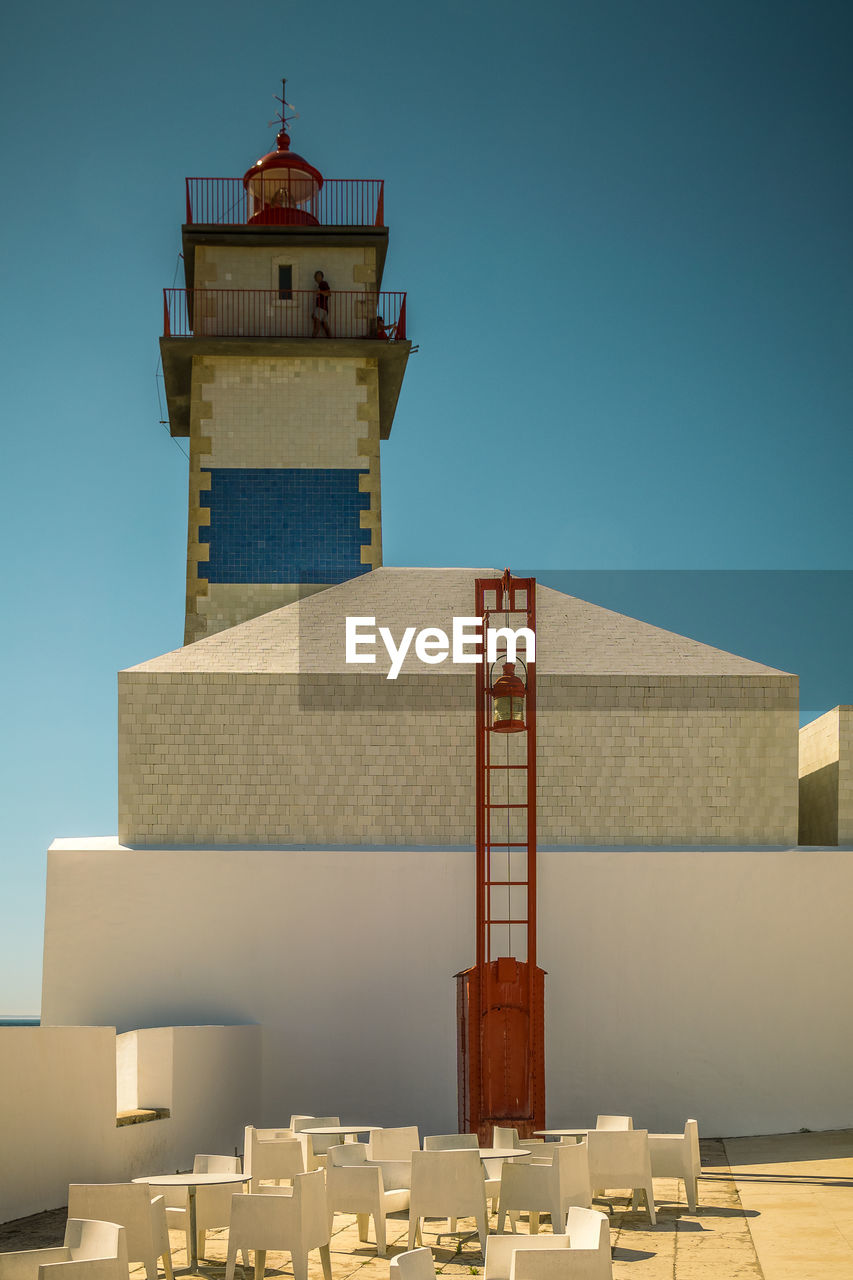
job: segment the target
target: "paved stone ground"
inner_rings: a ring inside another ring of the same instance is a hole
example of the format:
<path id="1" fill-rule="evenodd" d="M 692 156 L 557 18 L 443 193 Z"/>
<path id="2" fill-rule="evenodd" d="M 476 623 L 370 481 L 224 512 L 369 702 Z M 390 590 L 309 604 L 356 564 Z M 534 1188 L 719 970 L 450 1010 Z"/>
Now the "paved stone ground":
<path id="1" fill-rule="evenodd" d="M 656 1179 L 657 1226 L 652 1228 L 645 1212 L 631 1212 L 627 1196 L 597 1203 L 599 1208 L 610 1208 L 614 1280 L 759 1280 L 762 1276 L 749 1227 L 720 1141 L 703 1141 L 698 1215 L 689 1215 L 680 1182 Z M 388 1280 L 388 1261 L 376 1258 L 375 1244 L 359 1242 L 354 1216 L 337 1215 L 331 1249 L 334 1280 Z M 446 1228 L 446 1222 L 428 1220 L 423 1242 L 433 1247 L 437 1270 L 449 1277 L 482 1274 L 483 1260 L 477 1240 L 459 1242 L 446 1235 L 437 1244 L 436 1233 Z M 0 1250 L 39 1247 L 61 1243 L 66 1216 L 63 1208 L 0 1226 Z M 223 1280 L 227 1232 L 208 1233 L 207 1257 L 197 1273 L 205 1280 Z M 404 1213 L 388 1218 L 388 1256 L 407 1248 L 408 1219 Z M 289 1254 L 267 1254 L 267 1276 L 292 1276 Z M 186 1264 L 185 1237 L 174 1231 L 171 1236 L 174 1266 L 179 1269 Z M 309 1265 L 310 1280 L 322 1280 L 318 1254 L 312 1254 Z M 133 1267 L 131 1280 L 145 1280 L 142 1267 Z M 459 1220 L 460 1231 L 473 1230 L 473 1221 Z M 518 1228 L 524 1233 L 527 1223 L 523 1217 Z M 542 1231 L 551 1232 L 546 1218 Z M 244 1280 L 240 1268 L 236 1280 Z"/>
<path id="2" fill-rule="evenodd" d="M 730 1139 L 724 1143 L 739 1196 L 746 1210 L 755 1246 L 761 1259 L 766 1280 L 853 1280 L 853 1130 Z"/>

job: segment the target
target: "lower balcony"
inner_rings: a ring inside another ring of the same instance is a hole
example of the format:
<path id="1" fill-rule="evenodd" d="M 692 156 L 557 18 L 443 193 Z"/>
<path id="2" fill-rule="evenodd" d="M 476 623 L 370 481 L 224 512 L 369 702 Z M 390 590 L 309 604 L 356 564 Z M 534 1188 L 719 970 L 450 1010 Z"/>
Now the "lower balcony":
<path id="1" fill-rule="evenodd" d="M 336 290 L 324 295 L 327 307 L 318 306 L 316 290 L 164 289 L 164 331 L 160 344 L 170 432 L 174 436 L 189 436 L 194 357 L 229 358 L 248 356 L 281 359 L 321 357 L 373 362 L 378 372 L 380 438 L 388 439 L 412 343 L 406 339 L 406 293 Z"/>
<path id="2" fill-rule="evenodd" d="M 336 291 L 320 294 L 315 290 L 254 290 L 198 288 L 200 289 L 164 289 L 164 337 L 217 337 L 354 339 L 394 342 L 406 341 L 406 294 L 402 292 Z"/>

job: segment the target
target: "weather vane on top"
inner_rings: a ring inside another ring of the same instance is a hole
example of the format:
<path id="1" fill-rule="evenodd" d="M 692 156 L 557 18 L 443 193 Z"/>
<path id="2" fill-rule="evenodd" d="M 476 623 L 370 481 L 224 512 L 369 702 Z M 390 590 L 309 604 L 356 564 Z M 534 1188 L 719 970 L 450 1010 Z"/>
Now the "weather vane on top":
<path id="1" fill-rule="evenodd" d="M 286 130 L 287 124 L 294 119 L 299 118 L 299 113 L 295 111 L 294 105 L 286 101 L 286 79 L 282 77 L 282 96 L 274 95 L 275 100 L 279 103 L 281 109 L 278 115 L 275 119 L 268 122 L 268 128 L 278 124 L 280 128 Z M 288 117 L 285 112 L 289 109 L 293 114 Z"/>

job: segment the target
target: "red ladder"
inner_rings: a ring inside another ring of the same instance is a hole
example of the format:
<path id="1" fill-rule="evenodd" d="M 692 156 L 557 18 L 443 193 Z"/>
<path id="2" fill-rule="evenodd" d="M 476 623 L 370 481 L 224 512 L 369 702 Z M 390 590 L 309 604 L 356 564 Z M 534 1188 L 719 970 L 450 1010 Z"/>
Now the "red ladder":
<path id="1" fill-rule="evenodd" d="M 482 1142 L 491 1144 L 493 1124 L 515 1126 L 524 1137 L 544 1125 L 544 973 L 536 964 L 536 710 L 535 661 L 526 662 L 525 732 L 497 733 L 492 726 L 491 668 L 502 663 L 501 649 L 494 664 L 486 659 L 486 635 L 489 628 L 525 626 L 535 633 L 535 579 L 513 577 L 508 569 L 502 577 L 475 581 L 475 615 L 483 620 L 483 635 L 476 675 L 476 964 L 458 976 L 459 1120 L 460 1132 L 478 1131 Z"/>

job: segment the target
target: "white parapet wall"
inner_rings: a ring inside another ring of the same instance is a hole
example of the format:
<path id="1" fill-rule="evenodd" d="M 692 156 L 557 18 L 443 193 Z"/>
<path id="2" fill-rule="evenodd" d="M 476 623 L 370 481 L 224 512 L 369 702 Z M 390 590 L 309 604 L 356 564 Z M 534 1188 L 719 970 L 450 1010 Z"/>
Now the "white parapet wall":
<path id="1" fill-rule="evenodd" d="M 103 840 L 56 842 L 49 853 L 43 1021 L 106 1022 L 122 1029 L 187 1021 L 256 1022 L 264 1026 L 261 1125 L 286 1125 L 291 1113 L 335 1114 L 346 1120 L 389 1125 L 418 1122 L 426 1133 L 456 1128 L 455 974 L 474 960 L 474 856 L 469 850 L 134 850 Z M 848 992 L 853 946 L 848 916 L 853 890 L 852 849 L 634 850 L 598 848 L 539 852 L 539 953 L 546 977 L 548 1119 L 551 1124 L 587 1124 L 598 1111 L 634 1114 L 636 1124 L 670 1131 L 694 1115 L 707 1136 L 853 1126 L 849 1065 L 853 1018 Z"/>
<path id="2" fill-rule="evenodd" d="M 262 1032 L 258 1026 L 187 1026 L 150 1029 L 117 1036 L 113 1026 L 68 1025 L 0 1029 L 0 1222 L 65 1205 L 69 1182 L 124 1181 L 143 1174 L 190 1168 L 196 1151 L 230 1154 L 242 1147 L 242 1127 L 257 1113 Z M 149 1108 L 169 1114 L 135 1123 L 117 1123 L 117 1112 Z"/>

